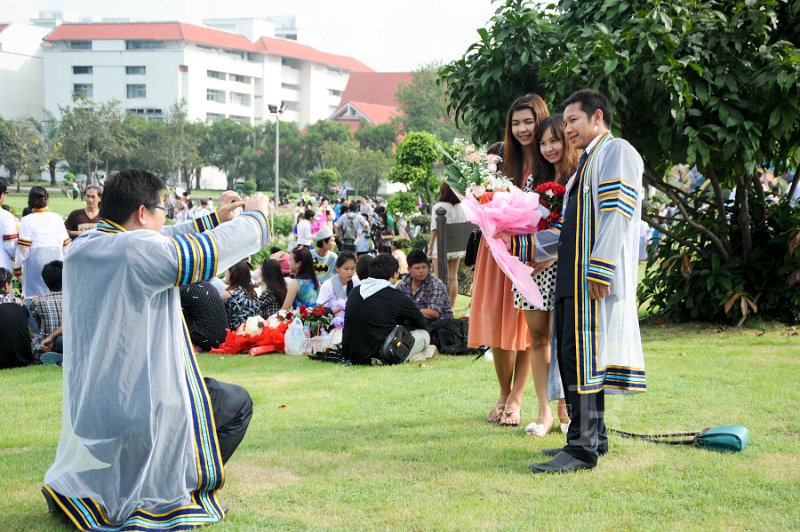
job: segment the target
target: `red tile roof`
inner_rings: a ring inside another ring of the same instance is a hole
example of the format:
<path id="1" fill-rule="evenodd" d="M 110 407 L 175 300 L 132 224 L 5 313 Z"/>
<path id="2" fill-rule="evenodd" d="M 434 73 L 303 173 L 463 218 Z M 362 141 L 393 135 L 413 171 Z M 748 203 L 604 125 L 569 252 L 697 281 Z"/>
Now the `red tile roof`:
<path id="1" fill-rule="evenodd" d="M 178 22 L 141 22 L 137 23 L 63 23 L 43 38 L 47 41 L 78 40 L 111 40 L 115 39 L 134 40 L 177 41 L 187 41 L 205 45 L 223 48 L 254 52 L 258 50 L 255 45 L 242 35 L 200 26 Z"/>
<path id="2" fill-rule="evenodd" d="M 413 75 L 409 72 L 353 72 L 350 76 L 340 102 L 340 107 L 348 102 L 360 102 L 396 107 L 398 104 L 395 97 L 397 86 L 402 82 L 410 85 Z"/>
<path id="3" fill-rule="evenodd" d="M 264 52 L 280 56 L 305 60 L 339 67 L 353 73 L 374 72 L 371 68 L 351 57 L 323 52 L 312 47 L 292 40 L 267 37 L 262 37 L 256 43 L 260 50 Z"/>
<path id="4" fill-rule="evenodd" d="M 392 117 L 399 112 L 397 106 L 388 106 L 364 102 L 350 101 L 343 105 L 350 104 L 368 118 L 372 124 L 377 125 L 389 123 Z M 347 122 L 348 121 L 353 121 L 339 118 L 337 121 Z"/>

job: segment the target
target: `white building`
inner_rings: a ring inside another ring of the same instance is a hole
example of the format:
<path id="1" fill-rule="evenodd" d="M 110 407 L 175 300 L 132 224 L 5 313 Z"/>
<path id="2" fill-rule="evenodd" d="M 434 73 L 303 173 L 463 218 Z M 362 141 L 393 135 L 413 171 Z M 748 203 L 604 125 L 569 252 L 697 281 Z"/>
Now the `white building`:
<path id="1" fill-rule="evenodd" d="M 48 33 L 48 29 L 21 23 L 0 24 L 0 114 L 4 119 L 15 120 L 31 117 L 37 120 L 43 119 L 44 85 L 43 79 L 44 65 L 41 43 L 44 36 Z"/>
<path id="2" fill-rule="evenodd" d="M 350 72 L 372 72 L 369 67 L 352 58 L 323 52 L 295 41 L 264 36 L 262 32 L 274 32 L 274 25 L 270 21 L 249 19 L 232 19 L 228 22 L 217 20 L 209 22 L 234 29 L 227 31 L 177 22 L 158 22 L 62 24 L 45 36 L 44 67 L 44 108 L 56 114 L 59 106 L 71 105 L 74 92 L 98 101 L 118 100 L 126 110 L 150 118 L 159 118 L 180 98 L 186 102 L 189 119 L 212 122 L 226 117 L 245 122 L 257 124 L 269 118 L 269 105 L 283 105 L 283 120 L 296 122 L 302 127 L 329 116 L 338 106 Z"/>

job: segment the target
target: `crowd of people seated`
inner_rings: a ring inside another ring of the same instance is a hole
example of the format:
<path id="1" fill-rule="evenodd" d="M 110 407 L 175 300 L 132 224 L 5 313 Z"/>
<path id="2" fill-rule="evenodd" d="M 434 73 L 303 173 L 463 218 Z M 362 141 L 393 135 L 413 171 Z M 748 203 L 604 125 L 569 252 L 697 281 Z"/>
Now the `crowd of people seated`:
<path id="1" fill-rule="evenodd" d="M 296 246 L 288 252 L 277 249 L 256 269 L 249 259 L 239 261 L 226 270 L 222 279 L 218 276 L 180 288 L 180 301 L 189 334 L 196 349 L 206 351 L 223 343 L 228 330 L 234 330 L 252 316 L 269 317 L 278 311 L 317 306 L 326 307 L 345 323 L 344 348 L 355 362 L 370 362 L 393 325 L 407 325 L 415 339 L 414 357 L 424 356 L 431 341 L 424 329 L 436 320 L 453 316 L 451 302 L 443 282 L 432 274 L 428 257 L 423 251 L 414 249 L 406 257 L 402 242 L 396 238 L 397 228 L 380 200 L 339 201 L 332 208 L 323 197 L 319 209 L 314 209 L 312 198 L 297 210 Z M 3 306 L 2 345 L 3 366 L 42 362 L 42 357 L 62 354 L 61 260 L 72 239 L 97 226 L 102 188 L 91 185 L 85 194 L 86 208 L 72 211 L 65 222 L 56 214 L 48 211 L 48 192 L 41 186 L 30 190 L 28 214 L 20 225 L 21 243 L 15 233 L 12 248 L 6 244 L 12 235 L 4 235 L 5 261 L 0 267 L 0 302 Z M 175 218 L 187 220 L 210 213 L 210 202 L 203 200 L 197 208 L 188 204 L 186 195 L 176 194 L 174 198 L 165 195 L 164 202 Z M 25 269 L 22 285 L 22 298 L 16 300 L 11 287 L 12 265 Z M 16 228 L 16 218 L 13 225 L 0 218 L 0 225 Z M 356 312 L 348 318 L 349 306 Z M 5 200 L 4 187 L 0 199 Z"/>

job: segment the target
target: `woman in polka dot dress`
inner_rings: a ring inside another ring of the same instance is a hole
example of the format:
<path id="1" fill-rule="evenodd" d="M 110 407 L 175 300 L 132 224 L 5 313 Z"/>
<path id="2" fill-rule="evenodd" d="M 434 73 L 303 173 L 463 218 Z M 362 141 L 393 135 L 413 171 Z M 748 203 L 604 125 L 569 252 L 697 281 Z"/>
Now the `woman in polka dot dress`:
<path id="1" fill-rule="evenodd" d="M 548 376 L 550 372 L 551 336 L 555 296 L 556 264 L 554 260 L 535 265 L 534 280 L 539 288 L 543 298 L 542 307 L 534 305 L 523 298 L 514 286 L 514 307 L 523 311 L 532 337 L 532 353 L 531 364 L 538 404 L 538 419 L 526 427 L 526 434 L 542 438 L 553 428 L 554 420 L 548 397 Z M 561 115 L 553 115 L 542 120 L 538 125 L 533 135 L 516 137 L 514 143 L 521 152 L 524 161 L 530 161 L 531 166 L 526 165 L 523 175 L 527 176 L 524 190 L 533 191 L 542 183 L 553 181 L 563 185 L 577 169 L 578 157 L 576 151 L 565 139 Z M 559 416 L 563 432 L 568 427 L 569 419 L 563 397 L 559 402 Z M 533 168 L 529 173 L 526 168 Z"/>

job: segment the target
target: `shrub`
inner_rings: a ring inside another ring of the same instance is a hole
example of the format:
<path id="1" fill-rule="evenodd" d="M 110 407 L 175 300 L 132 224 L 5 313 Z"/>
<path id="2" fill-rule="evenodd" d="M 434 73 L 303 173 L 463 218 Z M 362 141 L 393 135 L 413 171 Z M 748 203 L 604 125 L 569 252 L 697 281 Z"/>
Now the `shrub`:
<path id="1" fill-rule="evenodd" d="M 399 213 L 405 215 L 409 215 L 418 212 L 418 201 L 416 196 L 409 192 L 396 192 L 388 201 L 387 208 L 392 215 Z"/>
<path id="2" fill-rule="evenodd" d="M 274 223 L 273 232 L 276 235 L 288 235 L 292 232 L 293 226 L 293 220 L 292 216 L 288 215 L 276 215 L 274 219 Z"/>
<path id="3" fill-rule="evenodd" d="M 251 195 L 256 192 L 257 188 L 256 182 L 252 179 L 248 179 L 243 182 L 237 185 L 237 189 L 240 190 L 242 195 L 247 196 Z"/>
<path id="4" fill-rule="evenodd" d="M 651 309 L 673 320 L 703 320 L 741 323 L 750 315 L 757 312 L 760 317 L 791 323 L 800 323 L 800 293 L 796 285 L 800 272 L 800 249 L 797 245 L 800 222 L 800 209 L 793 209 L 786 199 L 778 203 L 766 203 L 759 201 L 755 194 L 750 194 L 753 248 L 750 253 L 733 255 L 729 260 L 725 260 L 717 248 L 695 230 L 677 220 L 669 228 L 677 238 L 668 239 L 658 244 L 657 251 L 652 246 L 645 277 L 639 287 L 640 300 L 648 302 Z M 731 234 L 737 235 L 738 210 L 731 208 L 730 219 L 719 219 L 714 210 L 705 211 L 702 225 L 719 235 L 728 227 Z M 733 242 L 738 247 L 742 242 Z"/>

